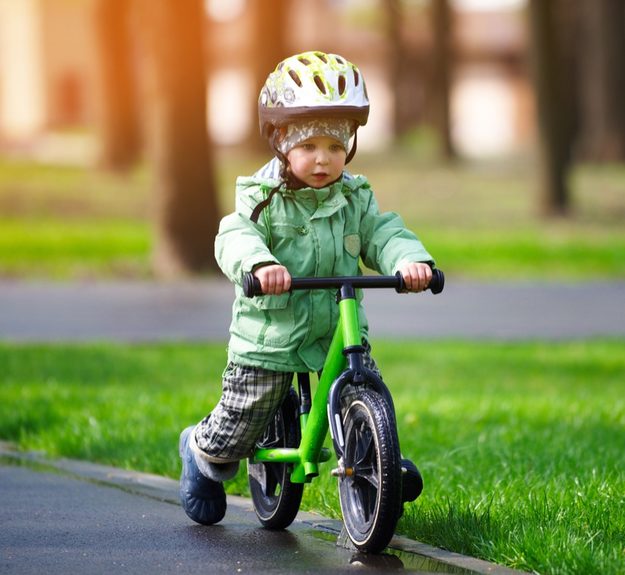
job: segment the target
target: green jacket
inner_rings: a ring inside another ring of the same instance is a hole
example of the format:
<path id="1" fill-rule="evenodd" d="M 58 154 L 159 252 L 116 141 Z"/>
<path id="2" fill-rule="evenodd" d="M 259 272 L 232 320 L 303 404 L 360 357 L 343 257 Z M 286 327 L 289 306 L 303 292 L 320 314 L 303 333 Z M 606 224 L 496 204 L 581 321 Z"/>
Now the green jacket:
<path id="1" fill-rule="evenodd" d="M 333 290 L 298 291 L 249 299 L 243 295 L 241 285 L 243 274 L 264 263 L 278 263 L 285 266 L 292 276 L 335 276 L 360 274 L 359 257 L 367 267 L 386 275 L 394 274 L 402 261 L 433 262 L 433 259 L 415 235 L 405 227 L 400 217 L 394 213 L 380 213 L 372 191 L 366 178 L 345 173 L 341 181 L 321 189 L 305 188 L 293 191 L 282 186 L 254 224 L 250 219 L 251 212 L 279 182 L 279 163 L 275 158 L 252 177 L 237 178 L 235 212 L 222 219 L 215 245 L 216 258 L 223 272 L 236 285 L 229 345 L 229 360 L 242 365 L 256 366 L 277 371 L 317 371 L 321 369 L 338 319 L 338 308 Z M 360 304 L 361 335 L 366 336 L 368 327 L 364 311 Z"/>

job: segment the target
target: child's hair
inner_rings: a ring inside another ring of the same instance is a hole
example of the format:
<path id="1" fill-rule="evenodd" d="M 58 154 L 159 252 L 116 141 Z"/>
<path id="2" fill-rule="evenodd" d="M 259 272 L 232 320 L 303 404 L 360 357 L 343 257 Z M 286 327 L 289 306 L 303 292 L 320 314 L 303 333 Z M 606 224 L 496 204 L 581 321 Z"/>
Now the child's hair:
<path id="1" fill-rule="evenodd" d="M 357 128 L 367 122 L 369 111 L 369 103 L 364 79 L 356 66 L 341 56 L 317 51 L 311 51 L 295 55 L 283 60 L 269 76 L 261 90 L 258 103 L 260 130 L 262 136 L 267 138 L 274 152 L 285 164 L 284 152 L 278 146 L 281 128 L 294 124 L 309 124 L 311 120 L 337 120 L 348 121 L 351 134 L 355 136 Z M 356 145 L 356 141 L 349 152 L 346 163 L 354 156 Z"/>

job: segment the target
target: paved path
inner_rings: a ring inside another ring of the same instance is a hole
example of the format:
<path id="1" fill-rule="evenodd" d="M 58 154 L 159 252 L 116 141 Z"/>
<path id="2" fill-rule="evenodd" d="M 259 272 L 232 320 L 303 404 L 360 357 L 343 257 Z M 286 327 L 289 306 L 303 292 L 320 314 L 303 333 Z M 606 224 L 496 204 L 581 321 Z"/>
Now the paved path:
<path id="1" fill-rule="evenodd" d="M 127 341 L 186 340 L 227 340 L 233 287 L 221 280 L 169 283 L 123 282 L 54 284 L 0 281 L 0 339 L 19 341 L 66 341 L 104 339 Z M 441 295 L 399 295 L 391 290 L 369 290 L 364 299 L 373 335 L 424 338 L 460 337 L 508 339 L 564 339 L 594 336 L 625 336 L 625 282 L 599 282 L 580 284 L 540 283 L 502 283 L 484 284 L 448 278 L 445 290 Z"/>
<path id="2" fill-rule="evenodd" d="M 398 537 L 393 539 L 393 548 L 379 556 L 367 556 L 337 544 L 338 522 L 302 511 L 288 531 L 273 532 L 261 528 L 247 499 L 229 496 L 227 517 L 217 526 L 202 527 L 188 519 L 178 504 L 178 482 L 169 479 L 71 460 L 45 460 L 42 456 L 14 452 L 9 444 L 0 444 L 0 574 L 9 575 L 86 573 L 93 574 L 126 573 L 131 574 L 160 573 L 208 574 L 232 573 L 275 574 L 353 574 L 355 569 L 365 568 L 369 573 L 387 573 L 398 569 L 410 573 L 427 573 L 513 575 L 519 572 Z"/>

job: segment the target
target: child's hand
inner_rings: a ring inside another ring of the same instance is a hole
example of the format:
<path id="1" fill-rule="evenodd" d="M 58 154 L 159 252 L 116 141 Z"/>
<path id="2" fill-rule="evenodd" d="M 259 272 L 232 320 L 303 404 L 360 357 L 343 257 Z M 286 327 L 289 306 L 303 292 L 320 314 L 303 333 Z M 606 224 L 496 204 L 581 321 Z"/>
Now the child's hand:
<path id="1" fill-rule="evenodd" d="M 273 264 L 258 268 L 252 273 L 260 281 L 263 293 L 266 294 L 278 295 L 288 291 L 291 285 L 291 277 L 286 267 L 279 265 Z"/>
<path id="2" fill-rule="evenodd" d="M 425 290 L 428 286 L 432 278 L 432 270 L 428 264 L 415 262 L 401 264 L 398 269 L 404 280 L 407 290 L 414 292 L 420 292 Z"/>

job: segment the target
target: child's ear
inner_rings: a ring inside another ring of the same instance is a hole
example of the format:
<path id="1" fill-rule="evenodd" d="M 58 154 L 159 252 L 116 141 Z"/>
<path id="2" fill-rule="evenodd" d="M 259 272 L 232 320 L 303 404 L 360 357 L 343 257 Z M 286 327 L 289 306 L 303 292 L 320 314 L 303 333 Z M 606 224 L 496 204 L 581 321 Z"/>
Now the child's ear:
<path id="1" fill-rule="evenodd" d="M 276 128 L 277 132 L 276 138 L 277 142 L 281 142 L 286 136 L 287 132 L 287 128 L 283 126 L 284 127 L 280 127 Z"/>

